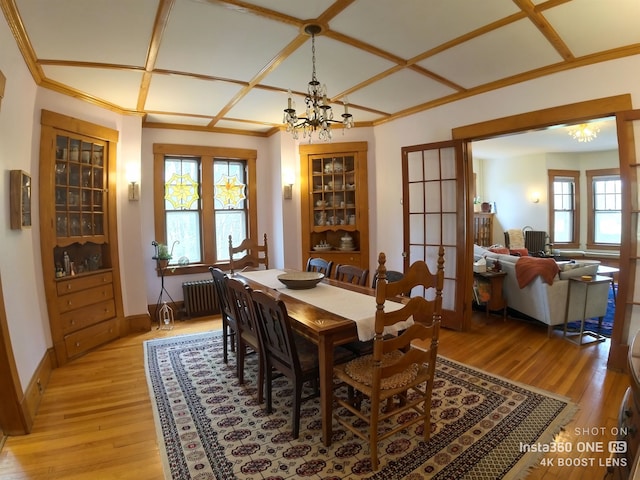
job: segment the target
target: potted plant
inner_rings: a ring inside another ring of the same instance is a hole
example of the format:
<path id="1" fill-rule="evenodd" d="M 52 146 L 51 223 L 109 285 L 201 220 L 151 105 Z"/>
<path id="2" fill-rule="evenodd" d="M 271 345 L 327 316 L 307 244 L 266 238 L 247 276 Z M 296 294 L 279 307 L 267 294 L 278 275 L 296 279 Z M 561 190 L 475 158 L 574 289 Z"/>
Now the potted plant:
<path id="1" fill-rule="evenodd" d="M 164 244 L 157 244 L 157 253 L 155 257 L 159 264 L 160 268 L 166 268 L 168 265 L 172 257 L 171 251 L 169 249 L 168 245 Z"/>

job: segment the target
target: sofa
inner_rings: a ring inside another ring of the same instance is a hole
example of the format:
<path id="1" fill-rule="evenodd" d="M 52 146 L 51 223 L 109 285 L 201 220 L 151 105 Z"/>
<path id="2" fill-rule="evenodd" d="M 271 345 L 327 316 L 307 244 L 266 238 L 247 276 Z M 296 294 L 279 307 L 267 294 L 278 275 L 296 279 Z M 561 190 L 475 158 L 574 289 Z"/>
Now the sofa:
<path id="1" fill-rule="evenodd" d="M 585 296 L 588 289 L 583 284 L 575 283 L 572 288 L 569 307 L 567 313 L 567 302 L 570 282 L 569 278 L 587 275 L 595 276 L 600 262 L 592 260 L 573 262 L 561 262 L 555 263 L 552 259 L 531 257 L 523 257 L 496 253 L 475 245 L 474 250 L 474 262 L 484 257 L 488 269 L 493 267 L 497 260 L 500 264 L 501 268 L 506 274 L 503 284 L 503 295 L 509 308 L 548 325 L 548 334 L 556 325 L 563 325 L 567 314 L 569 322 L 582 319 L 585 312 Z M 600 318 L 606 315 L 610 283 L 600 283 L 589 286 L 585 318 Z M 516 270 L 519 261 L 526 262 L 521 265 L 519 274 L 522 281 L 523 268 L 530 269 L 529 273 L 530 281 L 521 287 Z M 537 275 L 537 267 L 544 268 Z"/>

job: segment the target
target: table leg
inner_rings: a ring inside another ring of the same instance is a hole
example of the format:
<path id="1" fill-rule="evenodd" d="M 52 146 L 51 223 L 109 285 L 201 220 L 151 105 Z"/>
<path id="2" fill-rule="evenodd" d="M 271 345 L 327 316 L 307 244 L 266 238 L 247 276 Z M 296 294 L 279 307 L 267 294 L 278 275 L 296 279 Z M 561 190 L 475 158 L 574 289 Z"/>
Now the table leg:
<path id="1" fill-rule="evenodd" d="M 322 424 L 322 439 L 325 446 L 331 446 L 332 430 L 332 412 L 333 390 L 333 340 L 324 336 L 320 336 L 318 347 L 319 359 L 320 393 L 321 414 Z"/>

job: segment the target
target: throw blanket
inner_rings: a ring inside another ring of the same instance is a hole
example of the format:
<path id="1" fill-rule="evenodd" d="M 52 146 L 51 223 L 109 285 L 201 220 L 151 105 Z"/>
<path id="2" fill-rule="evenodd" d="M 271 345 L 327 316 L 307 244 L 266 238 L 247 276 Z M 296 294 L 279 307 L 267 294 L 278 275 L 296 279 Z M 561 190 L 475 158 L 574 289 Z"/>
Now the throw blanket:
<path id="1" fill-rule="evenodd" d="M 541 258 L 525 256 L 519 259 L 515 264 L 515 272 L 519 287 L 522 288 L 530 283 L 537 275 L 541 276 L 544 281 L 550 285 L 553 283 L 553 280 L 560 270 L 554 259 L 550 258 Z"/>

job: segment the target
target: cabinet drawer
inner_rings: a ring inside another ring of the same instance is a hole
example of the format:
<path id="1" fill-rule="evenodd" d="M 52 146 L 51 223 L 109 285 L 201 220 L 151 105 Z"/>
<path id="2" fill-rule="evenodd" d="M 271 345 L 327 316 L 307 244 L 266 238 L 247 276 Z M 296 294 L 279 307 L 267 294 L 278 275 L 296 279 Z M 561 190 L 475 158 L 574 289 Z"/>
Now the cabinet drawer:
<path id="1" fill-rule="evenodd" d="M 72 357 L 85 352 L 97 346 L 110 341 L 118 337 L 117 324 L 115 318 L 89 327 L 66 336 L 64 341 L 67 351 L 67 356 Z"/>
<path id="2" fill-rule="evenodd" d="M 339 264 L 347 264 L 362 267 L 362 255 L 358 252 L 323 252 L 317 253 L 315 252 L 310 254 L 311 257 L 319 257 L 323 258 L 328 261 L 333 261 L 334 267 Z"/>
<path id="3" fill-rule="evenodd" d="M 58 308 L 61 313 L 67 312 L 90 305 L 110 299 L 114 297 L 112 284 L 108 284 L 62 296 L 57 298 Z"/>
<path id="4" fill-rule="evenodd" d="M 64 336 L 68 334 L 108 319 L 115 317 L 115 303 L 113 299 L 112 299 L 84 307 L 69 312 L 63 313 L 60 317 L 60 325 Z"/>
<path id="5" fill-rule="evenodd" d="M 67 279 L 61 280 L 57 283 L 57 295 L 65 295 L 101 285 L 112 283 L 112 271 L 106 271 L 98 274 L 79 277 L 72 277 Z"/>

